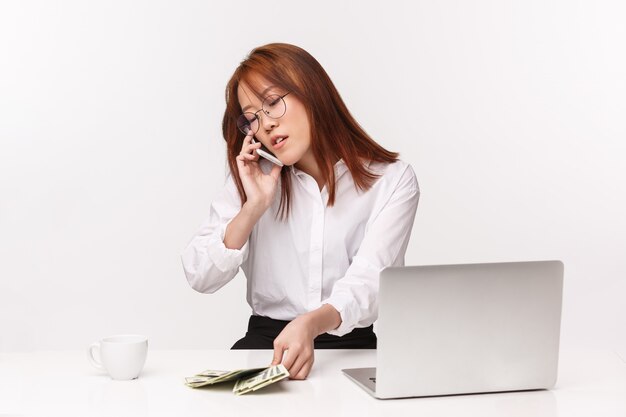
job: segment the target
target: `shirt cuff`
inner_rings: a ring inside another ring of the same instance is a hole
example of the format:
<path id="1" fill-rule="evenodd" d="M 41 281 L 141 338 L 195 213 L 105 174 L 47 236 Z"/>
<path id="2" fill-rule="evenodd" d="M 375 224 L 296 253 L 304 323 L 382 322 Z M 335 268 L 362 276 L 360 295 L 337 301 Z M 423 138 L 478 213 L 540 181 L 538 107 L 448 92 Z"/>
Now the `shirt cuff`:
<path id="1" fill-rule="evenodd" d="M 231 219 L 220 228 L 220 233 L 215 235 L 209 242 L 208 249 L 208 253 L 209 257 L 213 263 L 220 271 L 225 272 L 238 268 L 245 260 L 248 248 L 249 241 L 248 239 L 241 249 L 230 249 L 225 246 L 224 241 L 225 232 L 228 225 L 233 219 Z"/>
<path id="2" fill-rule="evenodd" d="M 335 308 L 339 312 L 341 319 L 341 324 L 336 329 L 327 331 L 328 334 L 338 336 L 342 336 L 350 332 L 354 329 L 356 324 L 355 319 L 358 315 L 353 311 L 351 311 L 351 305 L 355 304 L 347 295 L 346 297 L 340 296 L 333 296 L 322 303 L 324 304 L 328 304 Z"/>

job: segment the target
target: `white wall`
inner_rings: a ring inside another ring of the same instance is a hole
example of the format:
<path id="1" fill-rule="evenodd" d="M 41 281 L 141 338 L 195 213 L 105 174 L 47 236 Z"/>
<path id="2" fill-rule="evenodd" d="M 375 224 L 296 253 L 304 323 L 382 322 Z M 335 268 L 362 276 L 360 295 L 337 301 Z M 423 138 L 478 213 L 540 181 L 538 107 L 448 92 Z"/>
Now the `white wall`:
<path id="1" fill-rule="evenodd" d="M 0 351 L 58 349 L 81 349 L 100 336 L 125 332 L 148 334 L 153 348 L 227 348 L 244 333 L 248 315 L 243 274 L 213 296 L 195 293 L 186 283 L 178 255 L 205 216 L 212 197 L 221 187 L 225 171 L 224 147 L 220 131 L 225 82 L 245 54 L 255 46 L 274 41 L 291 42 L 306 49 L 325 66 L 354 115 L 371 135 L 413 165 L 420 181 L 422 194 L 406 264 L 424 264 L 542 259 L 562 259 L 566 266 L 562 338 L 564 346 L 592 346 L 626 351 L 626 308 L 621 300 L 626 292 L 626 171 L 623 160 L 626 155 L 626 7 L 622 1 L 393 1 L 265 2 L 242 0 L 235 2 L 123 1 L 3 1 L 0 9 Z"/>

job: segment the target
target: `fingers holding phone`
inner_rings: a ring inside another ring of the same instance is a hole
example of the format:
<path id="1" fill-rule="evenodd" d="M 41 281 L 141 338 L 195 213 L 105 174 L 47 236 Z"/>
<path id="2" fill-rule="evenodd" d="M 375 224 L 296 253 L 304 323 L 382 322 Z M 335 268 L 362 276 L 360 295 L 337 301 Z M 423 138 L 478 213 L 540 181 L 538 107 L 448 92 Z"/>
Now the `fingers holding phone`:
<path id="1" fill-rule="evenodd" d="M 242 162 L 247 161 L 257 162 L 260 156 L 254 151 L 260 148 L 263 144 L 255 142 L 253 136 L 254 134 L 250 131 L 245 137 L 243 141 L 242 148 L 237 160 Z"/>
<path id="2" fill-rule="evenodd" d="M 266 209 L 272 202 L 277 189 L 278 178 L 280 177 L 281 166 L 274 165 L 270 173 L 266 174 L 262 171 L 258 162 L 259 158 L 258 152 L 262 145 L 260 142 L 255 142 L 253 138 L 253 133 L 249 132 L 244 138 L 240 154 L 236 157 L 240 179 L 241 179 L 248 201 L 262 204 Z"/>

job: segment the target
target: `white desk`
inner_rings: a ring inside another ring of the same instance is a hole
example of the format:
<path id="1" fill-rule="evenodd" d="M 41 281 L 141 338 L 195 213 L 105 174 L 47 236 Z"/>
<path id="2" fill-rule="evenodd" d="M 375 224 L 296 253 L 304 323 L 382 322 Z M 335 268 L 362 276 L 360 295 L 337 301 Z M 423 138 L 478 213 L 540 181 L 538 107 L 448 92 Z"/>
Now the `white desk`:
<path id="1" fill-rule="evenodd" d="M 225 417 L 233 415 L 305 417 L 366 416 L 478 416 L 482 417 L 589 416 L 626 416 L 626 363 L 613 352 L 561 352 L 558 384 L 554 390 L 391 400 L 375 400 L 340 372 L 341 368 L 375 366 L 375 351 L 344 350 L 316 351 L 316 365 L 306 381 L 285 380 L 255 393 L 239 396 L 233 395 L 231 383 L 210 389 L 190 389 L 183 384 L 183 378 L 208 368 L 223 369 L 264 366 L 271 360 L 271 351 L 230 351 L 226 350 L 164 351 L 151 350 L 140 378 L 133 381 L 114 381 L 90 366 L 84 351 L 68 351 L 0 354 L 0 416 L 117 416 L 169 416 L 216 416 Z"/>

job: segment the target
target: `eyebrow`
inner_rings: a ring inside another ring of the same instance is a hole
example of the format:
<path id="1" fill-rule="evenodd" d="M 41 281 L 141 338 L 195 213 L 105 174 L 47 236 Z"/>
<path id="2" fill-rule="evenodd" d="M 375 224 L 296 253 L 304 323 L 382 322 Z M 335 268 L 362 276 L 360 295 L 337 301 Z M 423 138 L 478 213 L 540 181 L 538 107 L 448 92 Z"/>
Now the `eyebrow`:
<path id="1" fill-rule="evenodd" d="M 274 85 L 272 85 L 268 87 L 259 95 L 264 96 L 270 89 L 277 87 Z M 242 112 L 245 112 L 247 109 L 252 107 L 252 105 L 248 105 L 242 108 Z"/>

